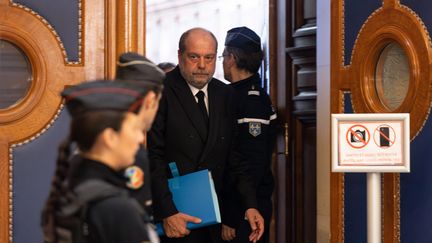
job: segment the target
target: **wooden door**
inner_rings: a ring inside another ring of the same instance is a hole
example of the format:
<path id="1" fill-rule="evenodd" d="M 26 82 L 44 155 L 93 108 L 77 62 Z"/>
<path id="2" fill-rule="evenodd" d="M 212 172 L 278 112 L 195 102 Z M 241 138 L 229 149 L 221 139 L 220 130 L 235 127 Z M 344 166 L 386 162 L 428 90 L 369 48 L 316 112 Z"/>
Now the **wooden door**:
<path id="1" fill-rule="evenodd" d="M 73 0 L 67 1 L 45 0 L 0 0 L 0 42 L 9 44 L 18 50 L 26 57 L 30 70 L 29 88 L 22 98 L 12 105 L 0 109 L 0 242 L 43 242 L 39 223 L 40 211 L 48 192 L 54 167 L 58 142 L 66 136 L 68 127 L 68 117 L 64 109 L 59 94 L 66 85 L 73 85 L 88 80 L 100 79 L 114 76 L 116 59 L 119 54 L 126 51 L 144 52 L 144 37 L 145 1 L 135 0 Z M 14 64 L 10 61 L 1 63 L 4 66 L 10 65 L 13 73 Z M 9 60 L 5 53 L 0 53 L 2 60 Z M 3 91 L 10 87 L 0 86 Z"/>
<path id="2" fill-rule="evenodd" d="M 280 131 L 278 139 L 275 172 L 277 183 L 275 198 L 276 242 L 290 242 L 294 243 L 316 242 L 316 154 L 316 100 L 317 96 L 316 87 L 316 0 L 277 0 L 272 3 L 270 10 L 274 6 L 274 12 L 269 14 L 274 17 L 271 28 L 276 34 L 274 43 L 276 47 L 270 54 L 273 66 L 274 75 L 272 79 L 271 92 L 278 110 L 278 118 L 280 122 Z"/>
<path id="3" fill-rule="evenodd" d="M 428 1 L 395 0 L 373 1 L 339 0 L 332 2 L 331 23 L 331 113 L 410 113 L 411 157 L 411 173 L 402 175 L 395 173 L 387 173 L 382 176 L 382 232 L 383 242 L 430 242 L 432 238 L 427 225 L 431 225 L 430 214 L 432 210 L 429 201 L 431 197 L 430 189 L 431 154 L 429 145 L 431 137 L 430 129 L 431 85 L 431 39 L 427 30 L 432 26 L 428 11 L 432 6 Z M 331 173 L 331 242 L 366 242 L 366 185 L 365 174 Z"/>

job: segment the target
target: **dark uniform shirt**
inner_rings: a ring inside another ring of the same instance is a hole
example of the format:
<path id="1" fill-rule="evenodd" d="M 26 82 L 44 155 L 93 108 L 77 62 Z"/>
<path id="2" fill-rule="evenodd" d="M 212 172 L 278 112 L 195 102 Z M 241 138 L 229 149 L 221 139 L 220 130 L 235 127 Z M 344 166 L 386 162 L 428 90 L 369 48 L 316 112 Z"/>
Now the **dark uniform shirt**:
<path id="1" fill-rule="evenodd" d="M 237 120 L 238 137 L 238 142 L 239 150 L 247 161 L 249 166 L 249 172 L 254 180 L 257 192 L 257 197 L 258 201 L 262 198 L 266 200 L 270 200 L 274 186 L 274 181 L 271 169 L 271 161 L 273 148 L 275 143 L 276 129 L 276 114 L 272 108 L 270 99 L 266 91 L 261 88 L 261 80 L 259 74 L 255 74 L 248 78 L 231 84 L 235 91 L 236 116 Z M 244 217 L 245 209 L 240 206 L 236 197 L 237 192 L 233 190 L 226 192 L 228 199 L 224 205 L 225 209 L 225 224 L 236 228 Z M 229 178 L 231 184 L 236 178 Z M 262 214 L 263 209 L 258 208 Z"/>
<path id="2" fill-rule="evenodd" d="M 266 91 L 261 88 L 261 80 L 258 74 L 256 74 L 247 79 L 231 84 L 234 88 L 236 93 L 235 98 L 235 102 L 237 105 L 237 120 L 239 136 L 239 142 L 240 150 L 246 158 L 250 167 L 250 171 L 255 179 L 258 197 L 263 197 L 271 196 L 274 187 L 273 176 L 271 170 L 271 161 L 272 153 L 275 141 L 276 129 L 276 114 L 272 107 L 270 99 Z"/>
<path id="3" fill-rule="evenodd" d="M 100 201 L 90 206 L 88 213 L 88 217 L 90 225 L 90 235 L 94 242 L 108 243 L 115 242 L 119 243 L 124 242 L 132 243 L 151 242 L 149 233 L 152 229 L 150 227 L 149 217 L 137 208 L 138 204 L 132 201 L 132 198 L 123 196 L 114 196 Z M 127 180 L 123 175 L 113 170 L 107 166 L 99 162 L 83 158 L 80 156 L 75 156 L 74 162 L 69 181 L 72 189 L 87 180 L 92 179 L 98 179 L 116 187 L 123 188 Z"/>
<path id="4" fill-rule="evenodd" d="M 117 185 L 121 187 L 129 190 L 130 195 L 138 201 L 145 210 L 148 215 L 152 218 L 152 200 L 151 189 L 150 168 L 150 164 L 147 153 L 147 150 L 141 145 L 136 155 L 134 164 L 125 169 L 118 172 L 119 181 L 117 181 Z M 75 164 L 75 160 L 81 159 L 79 156 L 73 156 L 72 160 L 72 164 Z"/>

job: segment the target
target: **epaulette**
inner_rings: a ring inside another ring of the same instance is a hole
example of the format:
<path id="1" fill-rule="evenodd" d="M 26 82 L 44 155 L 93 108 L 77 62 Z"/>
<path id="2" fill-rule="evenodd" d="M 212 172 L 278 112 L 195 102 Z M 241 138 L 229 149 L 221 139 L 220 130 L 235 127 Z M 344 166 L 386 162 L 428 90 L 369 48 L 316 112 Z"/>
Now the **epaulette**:
<path id="1" fill-rule="evenodd" d="M 255 96 L 260 96 L 260 91 L 256 90 L 255 89 L 254 85 L 252 85 L 251 90 L 248 91 L 248 96 L 254 95 Z"/>

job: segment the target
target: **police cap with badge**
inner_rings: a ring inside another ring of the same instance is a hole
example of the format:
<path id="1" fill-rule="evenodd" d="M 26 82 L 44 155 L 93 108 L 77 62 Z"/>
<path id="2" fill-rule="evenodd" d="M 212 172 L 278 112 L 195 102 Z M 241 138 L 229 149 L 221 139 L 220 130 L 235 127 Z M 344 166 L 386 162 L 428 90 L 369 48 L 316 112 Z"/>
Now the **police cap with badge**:
<path id="1" fill-rule="evenodd" d="M 248 28 L 243 26 L 244 27 L 238 27 L 231 29 L 227 32 L 227 35 L 225 41 L 225 46 L 235 47 L 241 49 L 247 53 L 261 52 L 261 42 L 260 38 L 255 32 Z"/>

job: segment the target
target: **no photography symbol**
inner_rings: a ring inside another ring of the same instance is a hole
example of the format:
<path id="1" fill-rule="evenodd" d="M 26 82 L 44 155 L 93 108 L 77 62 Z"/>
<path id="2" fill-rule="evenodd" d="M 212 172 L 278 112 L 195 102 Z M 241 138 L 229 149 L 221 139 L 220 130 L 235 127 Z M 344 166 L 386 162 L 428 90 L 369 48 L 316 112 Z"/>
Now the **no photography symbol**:
<path id="1" fill-rule="evenodd" d="M 369 142 L 370 138 L 370 134 L 368 129 L 365 126 L 357 124 L 358 125 L 354 125 L 349 128 L 346 134 L 346 140 L 349 145 L 353 148 L 358 149 L 365 147 Z"/>

